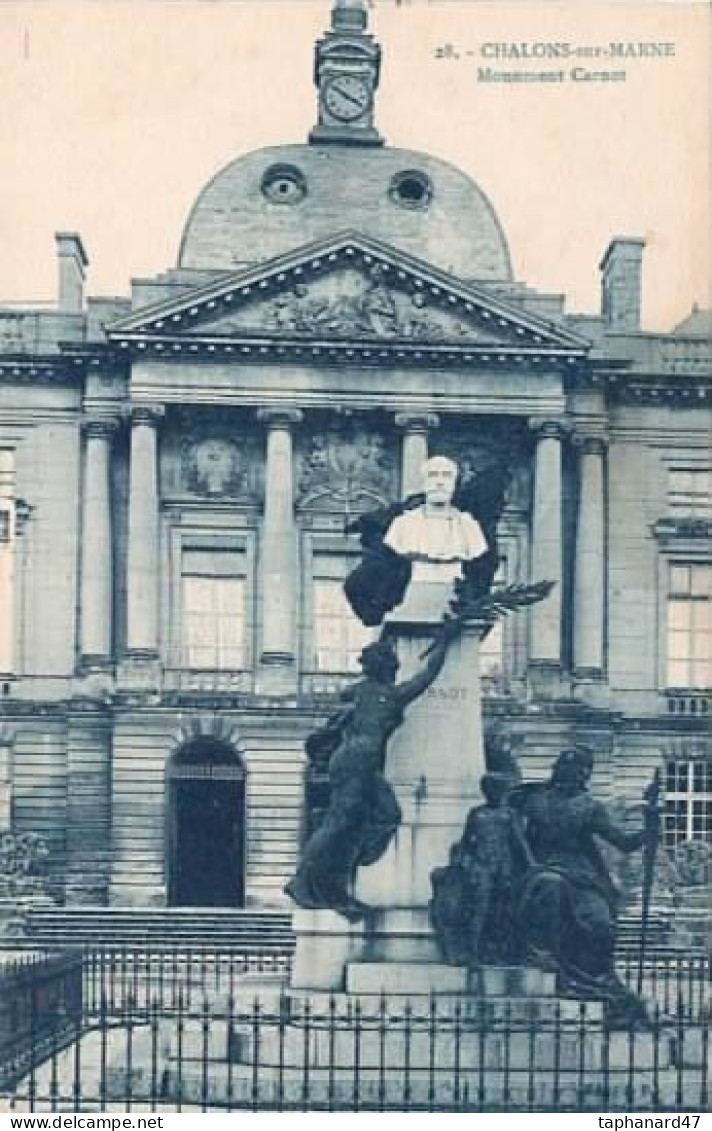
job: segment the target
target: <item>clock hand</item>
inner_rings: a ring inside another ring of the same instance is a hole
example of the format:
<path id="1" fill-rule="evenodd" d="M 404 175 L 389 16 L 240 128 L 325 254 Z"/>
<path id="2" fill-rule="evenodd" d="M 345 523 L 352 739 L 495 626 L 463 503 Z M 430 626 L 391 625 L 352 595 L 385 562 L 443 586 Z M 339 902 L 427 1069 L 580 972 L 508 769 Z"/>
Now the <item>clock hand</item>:
<path id="1" fill-rule="evenodd" d="M 342 88 L 334 84 L 333 88 L 345 100 L 359 107 L 360 108 L 362 104 L 362 99 L 350 94 Z"/>

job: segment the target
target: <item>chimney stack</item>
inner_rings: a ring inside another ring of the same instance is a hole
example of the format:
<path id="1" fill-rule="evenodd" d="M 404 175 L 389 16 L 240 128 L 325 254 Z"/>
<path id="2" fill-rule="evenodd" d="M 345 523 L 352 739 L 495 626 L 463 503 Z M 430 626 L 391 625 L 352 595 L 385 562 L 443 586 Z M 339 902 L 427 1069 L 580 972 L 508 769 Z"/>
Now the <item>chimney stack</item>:
<path id="1" fill-rule="evenodd" d="M 55 238 L 57 247 L 59 287 L 58 294 L 58 309 L 65 313 L 82 313 L 84 306 L 84 291 L 85 269 L 88 265 L 88 260 L 79 234 L 72 232 L 57 232 Z"/>
<path id="2" fill-rule="evenodd" d="M 609 244 L 599 266 L 601 273 L 601 314 L 611 330 L 622 332 L 641 330 L 642 257 L 645 240 L 638 237 L 614 237 Z"/>

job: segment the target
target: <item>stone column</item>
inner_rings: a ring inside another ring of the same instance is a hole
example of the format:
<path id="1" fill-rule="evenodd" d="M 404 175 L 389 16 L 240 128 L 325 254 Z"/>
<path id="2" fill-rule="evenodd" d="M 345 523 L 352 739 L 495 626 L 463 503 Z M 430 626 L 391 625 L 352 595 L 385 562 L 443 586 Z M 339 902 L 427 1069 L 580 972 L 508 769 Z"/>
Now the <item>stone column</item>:
<path id="1" fill-rule="evenodd" d="M 155 406 L 134 406 L 131 417 L 131 443 L 127 583 L 127 649 L 131 653 L 153 657 L 158 652 L 158 586 L 159 518 L 157 426 L 164 409 Z"/>
<path id="2" fill-rule="evenodd" d="M 549 580 L 557 583 L 548 598 L 532 607 L 530 619 L 530 664 L 542 677 L 538 690 L 544 691 L 547 685 L 558 682 L 561 664 L 562 582 L 563 574 L 562 519 L 562 468 L 561 443 L 563 428 L 559 421 L 534 421 L 530 424 L 536 435 L 536 441 L 531 558 L 531 577 L 533 581 Z"/>
<path id="3" fill-rule="evenodd" d="M 296 637 L 297 561 L 297 543 L 294 513 L 294 488 L 292 427 L 301 421 L 302 413 L 296 409 L 276 407 L 259 410 L 258 418 L 266 427 L 265 488 L 261 552 L 262 631 L 261 666 L 291 673 L 290 682 L 295 676 Z M 286 683 L 281 688 L 279 675 L 274 679 L 268 676 L 263 691 L 288 690 Z"/>
<path id="4" fill-rule="evenodd" d="M 600 436 L 586 436 L 579 439 L 579 482 L 580 486 L 576 535 L 574 601 L 574 666 L 576 678 L 600 680 L 604 665 L 605 550 L 604 441 Z"/>
<path id="5" fill-rule="evenodd" d="M 85 454 L 83 488 L 80 593 L 81 625 L 80 639 L 82 666 L 86 668 L 105 665 L 112 655 L 113 591 L 113 547 L 111 513 L 111 446 L 115 423 L 107 418 L 85 421 Z"/>
<path id="6" fill-rule="evenodd" d="M 14 560 L 15 526 L 14 471 L 14 450 L 0 448 L 0 676 L 10 676 L 14 671 Z"/>
<path id="7" fill-rule="evenodd" d="M 401 429 L 403 433 L 401 459 L 401 498 L 422 491 L 422 467 L 428 457 L 428 433 L 439 425 L 439 417 L 434 413 L 398 413 L 395 417 L 396 426 Z"/>

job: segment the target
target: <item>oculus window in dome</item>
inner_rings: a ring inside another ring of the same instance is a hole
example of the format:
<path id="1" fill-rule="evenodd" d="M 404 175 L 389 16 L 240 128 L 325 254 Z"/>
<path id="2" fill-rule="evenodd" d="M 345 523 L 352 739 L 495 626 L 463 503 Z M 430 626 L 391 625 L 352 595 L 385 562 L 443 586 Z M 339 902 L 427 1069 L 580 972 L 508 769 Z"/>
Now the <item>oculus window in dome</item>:
<path id="1" fill-rule="evenodd" d="M 426 174 L 417 170 L 408 170 L 398 174 L 392 179 L 389 191 L 389 195 L 392 201 L 402 207 L 416 209 L 423 209 L 429 206 L 433 193 L 432 183 Z"/>
<path id="2" fill-rule="evenodd" d="M 290 205 L 297 203 L 303 199 L 307 191 L 306 181 L 300 170 L 293 165 L 277 164 L 269 167 L 264 173 L 261 182 L 261 191 L 266 198 L 273 203 Z"/>
<path id="3" fill-rule="evenodd" d="M 513 278 L 508 244 L 493 207 L 478 185 L 464 171 L 432 155 L 394 148 L 304 144 L 269 147 L 244 154 L 218 172 L 198 196 L 184 228 L 179 257 L 179 267 L 209 271 L 234 270 L 253 266 L 348 229 L 378 240 L 464 280 L 509 281 Z"/>

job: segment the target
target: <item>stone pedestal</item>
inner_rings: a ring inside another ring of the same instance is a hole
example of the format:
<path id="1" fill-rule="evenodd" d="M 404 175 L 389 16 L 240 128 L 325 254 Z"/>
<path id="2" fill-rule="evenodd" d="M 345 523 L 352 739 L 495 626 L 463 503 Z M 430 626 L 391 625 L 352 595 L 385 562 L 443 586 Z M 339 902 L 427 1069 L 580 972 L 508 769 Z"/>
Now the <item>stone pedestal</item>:
<path id="1" fill-rule="evenodd" d="M 335 913 L 298 911 L 293 920 L 297 943 L 292 982 L 293 990 L 344 990 L 348 982 L 360 986 L 358 964 L 405 964 L 399 980 L 400 992 L 418 992 L 425 981 L 432 990 L 452 991 L 454 968 L 442 966 L 427 909 L 431 896 L 431 871 L 447 863 L 452 844 L 461 837 L 468 811 L 481 801 L 479 782 L 485 770 L 479 671 L 479 646 L 483 625 L 472 623 L 450 646 L 442 671 L 430 688 L 407 708 L 404 721 L 388 743 L 385 775 L 395 790 L 402 812 L 402 823 L 384 856 L 371 867 L 359 869 L 354 896 L 375 909 L 364 921 L 353 925 Z M 388 618 L 386 631 L 394 636 L 400 662 L 399 683 L 408 679 L 424 665 L 424 657 L 448 600 L 449 587 L 411 585 L 406 602 Z M 410 978 L 419 966 L 418 976 Z"/>
<path id="2" fill-rule="evenodd" d="M 451 645 L 442 671 L 432 686 L 408 708 L 404 722 L 389 741 L 385 773 L 395 791 L 404 817 L 395 837 L 381 861 L 358 872 L 355 896 L 371 906 L 384 909 L 405 908 L 426 909 L 431 895 L 430 875 L 433 869 L 447 863 L 450 847 L 461 835 L 469 809 L 480 801 L 479 781 L 485 769 L 482 733 L 482 718 L 479 667 L 479 648 L 482 626 L 473 624 Z M 388 621 L 387 629 L 396 639 L 400 664 L 399 681 L 409 678 L 423 663 L 423 654 L 430 645 L 435 623 L 419 619 L 418 593 L 412 601 L 402 606 Z M 434 593 L 423 593 L 420 607 L 431 613 L 434 606 Z"/>
<path id="3" fill-rule="evenodd" d="M 311 910 L 297 909 L 294 913 L 292 923 L 297 942 L 292 965 L 290 988 L 296 991 L 341 991 L 344 987 L 345 972 L 349 963 L 363 951 L 363 924 L 350 924 L 345 918 L 329 910 Z"/>

